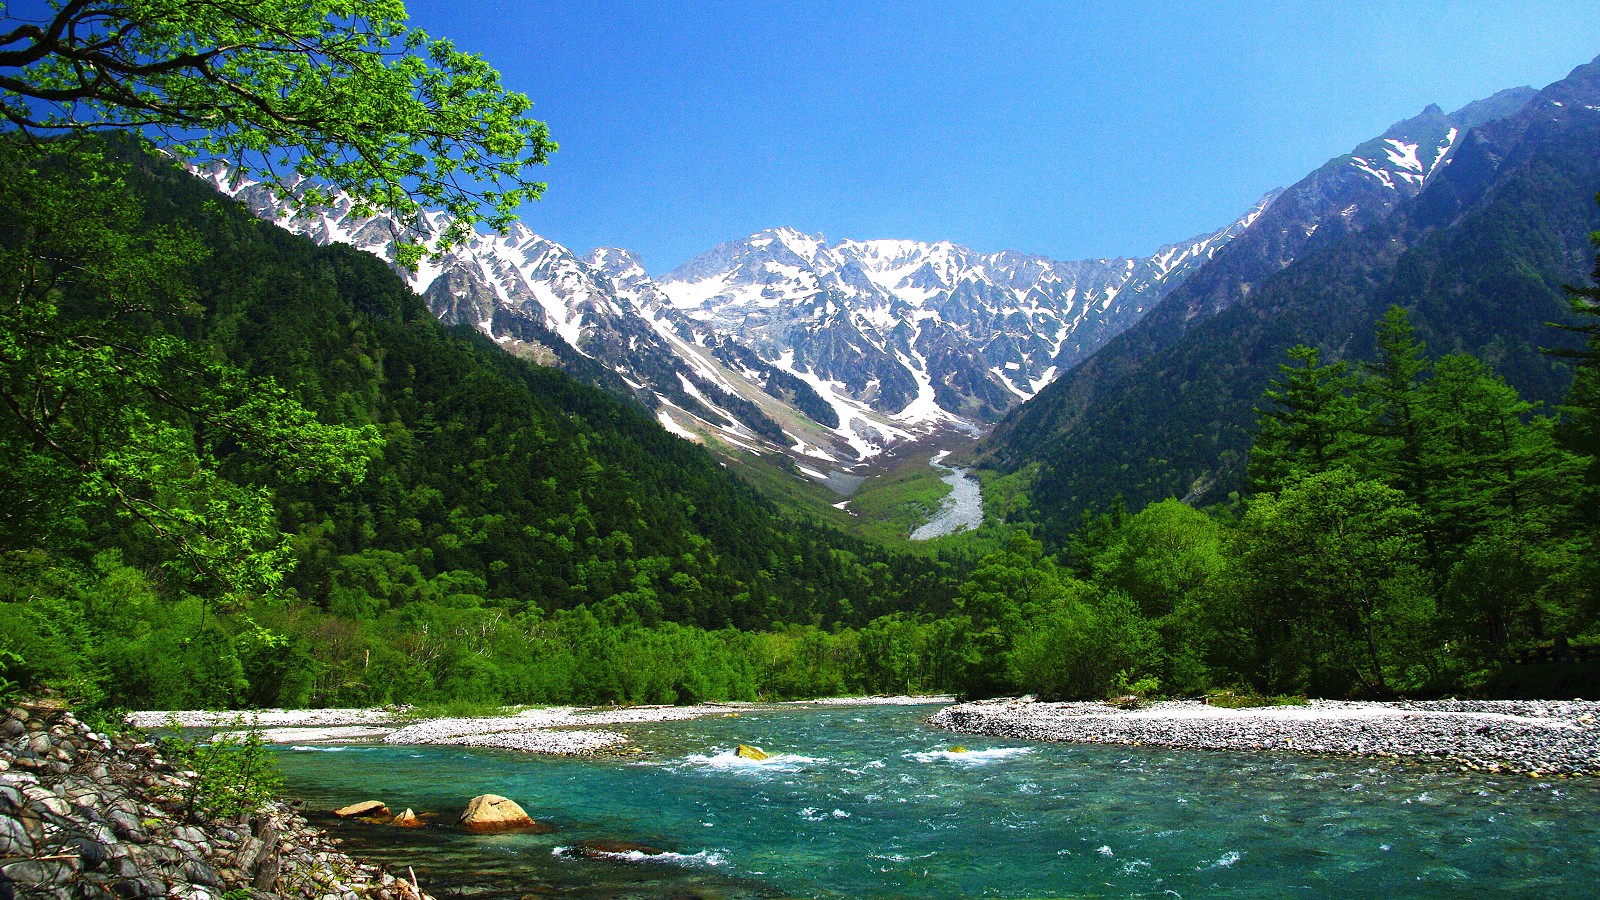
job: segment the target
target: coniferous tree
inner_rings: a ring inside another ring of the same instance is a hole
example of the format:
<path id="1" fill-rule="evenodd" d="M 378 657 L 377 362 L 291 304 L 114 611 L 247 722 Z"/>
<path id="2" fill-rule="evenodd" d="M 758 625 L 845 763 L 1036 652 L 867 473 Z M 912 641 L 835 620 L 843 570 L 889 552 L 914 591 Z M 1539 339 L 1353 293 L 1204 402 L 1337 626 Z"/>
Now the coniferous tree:
<path id="1" fill-rule="evenodd" d="M 1568 285 L 1566 289 L 1576 321 L 1565 323 L 1546 323 L 1553 327 L 1587 336 L 1582 348 L 1545 349 L 1546 354 L 1572 359 L 1576 369 L 1572 385 L 1561 410 L 1563 418 L 1558 431 L 1564 443 L 1572 450 L 1595 459 L 1597 467 L 1591 470 L 1591 483 L 1600 483 L 1600 254 L 1597 254 L 1596 265 L 1591 277 L 1595 283 L 1587 287 Z M 1600 248 L 1600 231 L 1591 235 L 1591 243 Z"/>
<path id="2" fill-rule="evenodd" d="M 1571 627 L 1583 533 L 1575 516 L 1583 488 L 1584 460 L 1556 444 L 1551 419 L 1531 414 L 1534 408 L 1476 358 L 1455 353 L 1439 360 L 1424 391 L 1423 420 L 1428 469 L 1437 473 L 1426 496 L 1419 499 L 1441 552 L 1439 580 L 1457 610 L 1452 619 L 1464 637 L 1485 642 L 1497 656 L 1514 640 L 1540 640 L 1549 629 L 1564 631 Z"/>
<path id="3" fill-rule="evenodd" d="M 1323 365 L 1317 349 L 1301 345 L 1288 350 L 1291 362 L 1279 364 L 1280 373 L 1262 396 L 1268 405 L 1255 407 L 1258 418 L 1257 433 L 1250 451 L 1247 475 L 1248 487 L 1257 492 L 1275 491 L 1297 476 L 1323 472 L 1346 460 L 1355 447 L 1355 433 L 1361 413 L 1350 393 L 1355 383 L 1343 361 Z"/>
<path id="4" fill-rule="evenodd" d="M 1413 498 L 1422 496 L 1429 478 L 1424 449 L 1421 386 L 1431 368 L 1422 342 L 1417 339 L 1408 314 L 1399 306 L 1391 306 L 1379 324 L 1377 334 L 1377 359 L 1362 366 L 1366 376 L 1360 387 L 1360 395 L 1367 414 L 1365 429 L 1370 439 L 1366 465 L 1375 475 Z"/>

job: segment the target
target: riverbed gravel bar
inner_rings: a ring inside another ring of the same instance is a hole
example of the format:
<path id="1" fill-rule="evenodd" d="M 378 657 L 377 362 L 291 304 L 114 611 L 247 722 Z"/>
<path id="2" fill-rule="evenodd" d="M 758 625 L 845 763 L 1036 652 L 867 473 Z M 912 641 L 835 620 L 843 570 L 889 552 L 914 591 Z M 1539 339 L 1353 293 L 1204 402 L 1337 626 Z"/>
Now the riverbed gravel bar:
<path id="1" fill-rule="evenodd" d="M 1026 740 L 1152 746 L 1189 750 L 1277 751 L 1433 760 L 1468 771 L 1515 772 L 1539 776 L 1600 775 L 1600 701 L 1411 701 L 1391 703 L 1312 700 L 1309 705 L 1231 709 L 1209 706 L 1199 701 L 1169 701 L 1130 711 L 1090 702 L 1045 702 L 1023 698 L 970 702 L 948 707 L 929 717 L 930 724 L 956 732 Z"/>
<path id="2" fill-rule="evenodd" d="M 536 707 L 500 716 L 419 718 L 408 708 L 297 710 L 278 709 L 246 712 L 143 711 L 130 714 L 129 721 L 138 727 L 157 728 L 175 723 L 183 727 L 249 728 L 271 743 L 295 744 L 379 742 L 396 745 L 446 745 L 494 748 L 563 756 L 579 756 L 615 751 L 630 741 L 626 734 L 595 727 L 641 724 L 743 714 L 749 711 L 799 705 L 852 706 L 921 704 L 952 701 L 949 697 L 888 696 L 831 698 L 794 704 L 707 703 L 690 706 Z"/>

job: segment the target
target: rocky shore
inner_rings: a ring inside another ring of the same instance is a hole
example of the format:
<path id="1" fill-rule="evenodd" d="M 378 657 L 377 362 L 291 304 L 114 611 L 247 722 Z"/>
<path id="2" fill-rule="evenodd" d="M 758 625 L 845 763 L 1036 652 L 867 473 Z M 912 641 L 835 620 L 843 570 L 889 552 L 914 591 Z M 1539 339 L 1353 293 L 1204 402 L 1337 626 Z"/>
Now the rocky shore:
<path id="1" fill-rule="evenodd" d="M 410 883 L 349 857 L 287 804 L 274 802 L 252 813 L 220 821 L 188 816 L 183 799 L 195 774 L 176 770 L 153 745 L 128 735 L 107 736 L 93 732 L 67 712 L 46 702 L 22 703 L 0 716 L 0 900 L 138 900 L 163 896 L 177 900 L 278 900 L 430 900 Z"/>
<path id="2" fill-rule="evenodd" d="M 1142 709 L 1124 710 L 1088 702 L 1050 703 L 1024 698 L 963 703 L 943 709 L 928 719 L 932 725 L 958 732 L 1026 740 L 1155 746 L 1189 750 L 1287 750 L 1296 752 L 1419 759 L 1443 762 L 1467 771 L 1512 772 L 1539 776 L 1600 775 L 1600 701 L 1413 701 L 1393 703 L 1311 701 L 1310 705 L 1224 709 L 1193 701 L 1162 702 Z"/>

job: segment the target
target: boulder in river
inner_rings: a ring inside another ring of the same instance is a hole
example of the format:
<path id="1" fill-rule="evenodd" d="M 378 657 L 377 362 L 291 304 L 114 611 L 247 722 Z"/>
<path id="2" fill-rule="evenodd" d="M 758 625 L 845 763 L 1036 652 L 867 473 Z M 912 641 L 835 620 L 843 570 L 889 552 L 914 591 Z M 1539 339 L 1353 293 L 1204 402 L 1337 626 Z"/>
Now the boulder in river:
<path id="1" fill-rule="evenodd" d="M 345 818 L 387 816 L 390 812 L 388 808 L 382 801 L 374 800 L 368 800 L 349 805 L 333 811 L 333 815 Z"/>
<path id="2" fill-rule="evenodd" d="M 406 808 L 403 812 L 395 817 L 389 824 L 396 827 L 407 828 L 419 828 L 424 827 L 424 821 L 419 817 L 415 813 L 411 808 Z"/>
<path id="3" fill-rule="evenodd" d="M 535 823 L 517 803 L 503 796 L 488 794 L 472 798 L 458 823 L 467 830 L 475 832 L 494 832 L 536 827 Z"/>
<path id="4" fill-rule="evenodd" d="M 769 754 L 757 747 L 743 744 L 738 744 L 736 751 L 736 757 L 757 761 L 761 761 L 769 758 Z"/>

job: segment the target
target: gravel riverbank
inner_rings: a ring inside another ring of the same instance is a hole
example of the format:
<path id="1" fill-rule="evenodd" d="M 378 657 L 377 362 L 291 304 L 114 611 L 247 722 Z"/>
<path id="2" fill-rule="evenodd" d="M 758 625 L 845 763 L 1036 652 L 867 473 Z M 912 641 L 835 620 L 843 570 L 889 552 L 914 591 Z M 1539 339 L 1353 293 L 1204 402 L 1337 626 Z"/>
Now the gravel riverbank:
<path id="1" fill-rule="evenodd" d="M 296 744 L 374 742 L 403 745 L 450 745 L 495 748 L 556 755 L 577 756 L 616 751 L 630 741 L 626 734 L 600 727 L 736 715 L 744 711 L 788 705 L 862 706 L 877 705 L 908 705 L 952 701 L 949 697 L 886 696 L 830 698 L 786 704 L 708 703 L 690 706 L 538 707 L 502 716 L 476 717 L 417 718 L 408 708 L 293 710 L 278 709 L 246 712 L 172 711 L 143 711 L 130 714 L 131 725 L 155 729 L 175 722 L 184 727 L 247 727 L 257 730 L 266 742 Z"/>
<path id="2" fill-rule="evenodd" d="M 1049 703 L 1024 698 L 963 703 L 943 709 L 928 719 L 932 725 L 958 732 L 1027 740 L 1156 746 L 1190 750 L 1286 750 L 1298 752 L 1437 760 L 1469 771 L 1518 772 L 1534 775 L 1600 775 L 1600 701 L 1412 701 L 1389 703 L 1313 700 L 1310 705 L 1227 709 L 1192 701 L 1163 702 L 1133 711 L 1090 702 Z"/>

